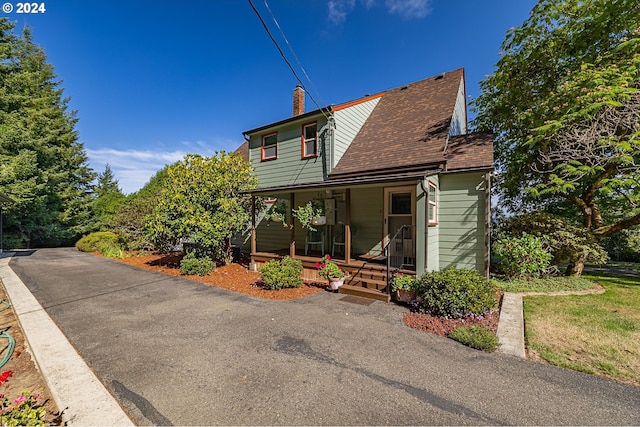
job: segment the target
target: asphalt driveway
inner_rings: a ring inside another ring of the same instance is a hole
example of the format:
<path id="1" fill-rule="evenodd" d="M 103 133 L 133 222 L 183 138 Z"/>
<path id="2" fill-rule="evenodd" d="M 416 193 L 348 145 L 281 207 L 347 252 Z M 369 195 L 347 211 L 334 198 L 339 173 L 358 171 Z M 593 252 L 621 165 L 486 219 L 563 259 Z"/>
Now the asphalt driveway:
<path id="1" fill-rule="evenodd" d="M 486 354 L 445 339 L 405 327 L 401 319 L 404 308 L 379 302 L 366 306 L 341 301 L 342 295 L 320 292 L 298 301 L 269 301 L 139 269 L 65 248 L 39 250 L 13 257 L 10 265 L 77 349 L 79 353 L 139 425 L 470 425 L 493 424 L 580 425 L 640 425 L 640 388 L 501 354 Z"/>

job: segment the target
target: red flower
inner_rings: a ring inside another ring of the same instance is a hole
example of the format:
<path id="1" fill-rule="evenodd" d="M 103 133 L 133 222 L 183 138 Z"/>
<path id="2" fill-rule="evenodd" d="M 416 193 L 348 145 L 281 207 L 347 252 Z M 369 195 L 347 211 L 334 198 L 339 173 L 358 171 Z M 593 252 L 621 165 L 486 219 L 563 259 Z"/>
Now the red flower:
<path id="1" fill-rule="evenodd" d="M 2 384 L 9 378 L 14 375 L 13 371 L 4 371 L 0 376 L 0 384 Z"/>
<path id="2" fill-rule="evenodd" d="M 330 255 L 328 254 L 326 256 L 325 254 L 325 258 L 328 260 L 331 259 Z"/>
<path id="3" fill-rule="evenodd" d="M 315 267 L 317 269 L 321 268 L 320 265 L 321 265 L 320 262 L 316 262 Z"/>

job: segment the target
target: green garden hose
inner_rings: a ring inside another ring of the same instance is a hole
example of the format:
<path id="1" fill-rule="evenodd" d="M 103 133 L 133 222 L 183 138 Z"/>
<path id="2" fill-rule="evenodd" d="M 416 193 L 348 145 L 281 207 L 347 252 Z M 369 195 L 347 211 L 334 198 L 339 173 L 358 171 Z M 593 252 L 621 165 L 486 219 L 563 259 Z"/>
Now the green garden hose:
<path id="1" fill-rule="evenodd" d="M 3 358 L 0 362 L 0 368 L 2 368 L 9 360 L 12 354 L 15 347 L 15 341 L 13 337 L 5 330 L 0 331 L 0 338 L 5 338 L 8 340 L 8 344 L 4 347 L 5 354 Z"/>
<path id="2" fill-rule="evenodd" d="M 0 312 L 2 312 L 9 308 L 10 308 L 10 303 L 4 300 L 0 300 L 0 305 L 3 305 L 1 306 L 0 307 Z"/>

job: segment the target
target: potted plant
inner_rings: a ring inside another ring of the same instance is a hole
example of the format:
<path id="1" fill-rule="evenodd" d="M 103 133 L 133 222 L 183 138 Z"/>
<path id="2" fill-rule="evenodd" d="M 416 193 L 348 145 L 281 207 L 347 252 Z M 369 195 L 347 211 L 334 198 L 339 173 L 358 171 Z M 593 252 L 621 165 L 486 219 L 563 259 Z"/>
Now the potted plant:
<path id="1" fill-rule="evenodd" d="M 310 201 L 305 204 L 296 208 L 292 212 L 293 216 L 298 220 L 303 228 L 306 228 L 312 231 L 317 231 L 314 226 L 326 224 L 326 218 L 324 214 L 323 204 L 319 201 Z"/>
<path id="2" fill-rule="evenodd" d="M 346 278 L 345 272 L 336 264 L 330 261 L 330 257 L 327 253 L 320 262 L 316 263 L 316 268 L 318 269 L 319 275 L 323 277 L 329 281 L 329 285 L 332 290 L 336 290 L 343 285 Z"/>
<path id="3" fill-rule="evenodd" d="M 271 206 L 267 211 L 264 217 L 269 221 L 282 223 L 285 228 L 287 225 L 287 205 L 285 200 L 280 200 Z"/>
<path id="4" fill-rule="evenodd" d="M 414 277 L 410 275 L 406 275 L 400 272 L 393 278 L 391 290 L 395 292 L 396 298 L 399 301 L 407 303 L 416 300 L 416 289 L 418 284 L 418 280 Z"/>

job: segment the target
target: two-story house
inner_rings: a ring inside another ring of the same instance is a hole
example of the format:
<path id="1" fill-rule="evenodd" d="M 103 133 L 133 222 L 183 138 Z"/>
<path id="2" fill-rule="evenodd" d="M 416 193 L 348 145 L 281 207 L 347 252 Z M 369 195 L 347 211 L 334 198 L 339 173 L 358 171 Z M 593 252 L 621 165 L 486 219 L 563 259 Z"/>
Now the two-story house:
<path id="1" fill-rule="evenodd" d="M 304 91 L 298 86 L 293 93 L 293 115 L 280 121 L 246 131 L 243 149 L 259 180 L 259 188 L 251 192 L 252 196 L 266 199 L 268 206 L 276 200 L 287 205 L 289 228 L 264 220 L 257 211 L 244 249 L 251 251 L 252 265 L 258 266 L 270 259 L 288 255 L 303 260 L 306 279 L 316 279 L 315 262 L 325 253 L 330 253 L 352 275 L 340 292 L 353 293 L 388 300 L 387 279 L 399 269 L 417 274 L 453 266 L 473 268 L 487 275 L 489 263 L 490 178 L 493 168 L 492 136 L 484 133 L 467 134 L 466 90 L 463 69 L 456 69 L 430 78 L 341 104 L 304 112 Z M 311 200 L 324 207 L 326 220 L 313 234 L 297 224 L 289 211 Z"/>

